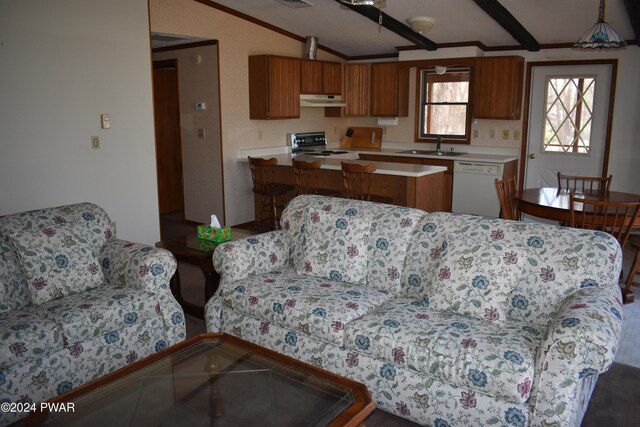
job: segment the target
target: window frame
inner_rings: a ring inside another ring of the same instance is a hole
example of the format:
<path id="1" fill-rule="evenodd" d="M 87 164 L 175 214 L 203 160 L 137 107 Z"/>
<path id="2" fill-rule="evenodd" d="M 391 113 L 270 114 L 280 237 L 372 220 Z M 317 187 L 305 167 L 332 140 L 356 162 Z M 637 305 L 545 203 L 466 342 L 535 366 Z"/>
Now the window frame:
<path id="1" fill-rule="evenodd" d="M 429 74 L 438 75 L 435 70 L 435 66 L 421 67 L 417 69 L 416 98 L 416 107 L 415 142 L 437 142 L 437 136 L 442 136 L 443 140 L 448 143 L 459 144 L 470 144 L 471 136 L 472 108 L 472 101 L 473 91 L 472 87 L 473 77 L 473 71 L 472 66 L 467 64 L 448 67 L 448 72 L 455 71 L 465 71 L 469 73 L 469 82 L 467 102 L 457 102 L 453 103 L 447 102 L 424 102 L 428 92 L 426 87 L 424 87 L 425 76 Z M 465 135 L 451 135 L 423 134 L 422 129 L 424 129 L 425 111 L 428 105 L 462 105 L 466 106 Z M 459 80 L 450 80 L 453 81 L 461 81 Z"/>

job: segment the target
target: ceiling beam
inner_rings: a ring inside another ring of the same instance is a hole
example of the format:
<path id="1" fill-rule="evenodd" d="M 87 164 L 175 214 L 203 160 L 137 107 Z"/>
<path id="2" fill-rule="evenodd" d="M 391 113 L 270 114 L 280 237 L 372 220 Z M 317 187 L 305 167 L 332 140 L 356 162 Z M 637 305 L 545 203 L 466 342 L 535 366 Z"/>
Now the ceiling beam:
<path id="1" fill-rule="evenodd" d="M 382 21 L 381 25 L 387 29 L 399 35 L 417 46 L 425 49 L 431 51 L 437 50 L 437 44 L 431 40 L 414 31 L 406 25 L 383 12 L 381 12 L 376 6 L 357 6 L 341 3 L 340 0 L 335 0 L 335 1 L 348 8 L 368 18 L 377 23 L 379 22 L 379 17 L 382 16 Z"/>
<path id="2" fill-rule="evenodd" d="M 635 34 L 635 38 L 638 46 L 640 46 L 640 0 L 625 0 L 624 3 L 633 29 Z"/>
<path id="3" fill-rule="evenodd" d="M 493 19 L 508 32 L 525 48 L 530 51 L 540 51 L 540 45 L 536 40 L 520 23 L 513 15 L 496 0 L 472 0 Z"/>

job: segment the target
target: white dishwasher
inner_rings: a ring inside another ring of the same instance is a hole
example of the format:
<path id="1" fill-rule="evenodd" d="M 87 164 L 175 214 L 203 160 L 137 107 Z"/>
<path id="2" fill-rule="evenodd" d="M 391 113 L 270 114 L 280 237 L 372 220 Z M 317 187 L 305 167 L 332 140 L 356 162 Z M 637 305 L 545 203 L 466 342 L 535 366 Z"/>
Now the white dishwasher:
<path id="1" fill-rule="evenodd" d="M 460 161 L 454 161 L 453 185 L 452 206 L 452 212 L 491 216 L 498 217 L 500 212 L 500 205 L 495 184 L 495 178 L 503 178 L 503 164 Z"/>

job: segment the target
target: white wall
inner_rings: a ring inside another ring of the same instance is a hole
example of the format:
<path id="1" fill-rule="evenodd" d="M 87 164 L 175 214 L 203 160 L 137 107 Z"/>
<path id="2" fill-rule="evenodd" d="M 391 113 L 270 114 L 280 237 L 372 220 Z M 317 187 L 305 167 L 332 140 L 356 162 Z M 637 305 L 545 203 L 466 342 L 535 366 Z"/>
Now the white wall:
<path id="1" fill-rule="evenodd" d="M 85 201 L 93 202 L 103 207 L 117 224 L 117 237 L 152 243 L 159 237 L 148 16 L 147 0 L 59 0 L 53 1 L 0 1 L 0 215 L 32 209 Z M 112 128 L 107 130 L 100 128 L 100 113 L 111 114 Z M 94 151 L 89 144 L 91 135 L 100 136 L 101 148 Z"/>
<path id="2" fill-rule="evenodd" d="M 184 199 L 184 215 L 186 220 L 209 224 L 211 214 L 216 214 L 220 221 L 224 221 L 222 157 L 218 75 L 218 58 L 217 45 L 207 45 L 193 48 L 172 50 L 153 54 L 153 60 L 176 59 L 178 65 L 183 175 Z M 196 111 L 194 105 L 198 102 L 206 102 L 206 111 Z M 200 139 L 197 135 L 197 129 L 205 129 L 205 137 Z M 199 55 L 201 62 L 195 64 L 192 60 L 194 55 Z"/>

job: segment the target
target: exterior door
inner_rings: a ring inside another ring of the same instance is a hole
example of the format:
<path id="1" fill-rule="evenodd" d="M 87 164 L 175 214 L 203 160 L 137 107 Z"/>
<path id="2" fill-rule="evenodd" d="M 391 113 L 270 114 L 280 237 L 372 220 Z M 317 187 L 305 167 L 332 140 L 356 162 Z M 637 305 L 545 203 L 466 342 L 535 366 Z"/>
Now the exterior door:
<path id="1" fill-rule="evenodd" d="M 525 178 L 523 188 L 557 186 L 557 171 L 570 175 L 589 176 L 604 176 L 607 172 L 609 121 L 609 109 L 611 81 L 615 64 L 545 65 L 532 65 L 530 84 L 529 115 L 525 155 Z"/>
<path id="2" fill-rule="evenodd" d="M 159 208 L 160 214 L 184 210 L 184 198 L 181 137 L 177 67 L 176 60 L 154 61 L 153 76 L 155 127 L 157 175 L 158 188 Z"/>

